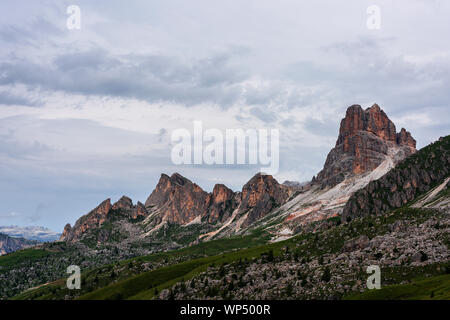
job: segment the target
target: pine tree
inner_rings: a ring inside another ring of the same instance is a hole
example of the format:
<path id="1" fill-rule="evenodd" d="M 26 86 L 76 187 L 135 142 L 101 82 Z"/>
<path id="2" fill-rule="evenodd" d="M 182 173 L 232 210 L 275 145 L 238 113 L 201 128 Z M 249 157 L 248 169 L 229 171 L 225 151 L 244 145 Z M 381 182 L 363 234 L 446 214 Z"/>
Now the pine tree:
<path id="1" fill-rule="evenodd" d="M 321 278 L 321 280 L 325 282 L 329 282 L 331 278 L 331 273 L 329 267 L 326 267 L 323 274 Z"/>

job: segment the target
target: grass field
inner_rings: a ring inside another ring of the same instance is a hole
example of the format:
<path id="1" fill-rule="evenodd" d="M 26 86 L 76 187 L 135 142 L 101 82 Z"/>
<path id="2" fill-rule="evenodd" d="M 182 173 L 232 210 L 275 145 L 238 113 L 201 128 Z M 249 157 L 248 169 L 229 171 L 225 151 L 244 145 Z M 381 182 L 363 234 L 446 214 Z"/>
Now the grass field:
<path id="1" fill-rule="evenodd" d="M 180 281 L 190 279 L 194 276 L 207 270 L 208 266 L 234 262 L 240 259 L 247 259 L 258 258 L 264 253 L 272 249 L 275 255 L 279 254 L 282 248 L 293 240 L 286 240 L 288 241 L 275 243 L 218 255 L 188 261 L 141 274 L 133 277 L 110 285 L 87 294 L 80 297 L 80 299 L 92 299 L 96 300 L 113 299 L 153 299 L 155 292 L 155 288 L 159 292 L 164 289 L 168 288 Z"/>
<path id="2" fill-rule="evenodd" d="M 145 287 L 138 287 L 139 289 L 161 285 L 163 280 L 167 280 L 185 276 L 194 269 L 202 270 L 219 258 L 228 257 L 233 257 L 232 253 L 242 249 L 257 247 L 267 242 L 270 239 L 269 234 L 257 231 L 248 236 L 214 240 L 177 250 L 166 252 L 161 252 L 145 256 L 124 260 L 114 264 L 106 265 L 90 270 L 84 271 L 82 275 L 83 283 L 82 288 L 89 291 L 90 285 L 94 279 L 100 277 L 100 281 L 96 283 L 95 287 L 96 291 L 92 292 L 94 299 L 96 299 L 97 291 L 107 293 L 109 286 L 115 287 L 123 280 L 130 281 L 131 285 L 124 285 L 133 287 L 135 283 L 135 277 L 137 282 L 142 282 Z M 65 282 L 60 280 L 35 289 L 28 290 L 16 296 L 12 299 L 41 299 L 62 298 L 66 295 L 70 295 L 74 293 L 65 288 Z M 142 264 L 145 263 L 152 263 L 156 264 L 163 263 L 168 264 L 169 266 L 143 273 L 127 268 L 131 263 L 133 266 Z M 105 295 L 105 298 L 114 299 L 128 297 L 128 293 L 122 294 L 117 293 L 121 290 L 114 290 L 113 295 Z M 107 274 L 116 268 L 122 268 L 126 270 L 117 275 L 117 278 L 111 279 Z M 17 254 L 24 259 L 33 255 L 38 255 L 32 250 L 26 254 Z M 153 277 L 158 278 L 155 281 L 151 280 Z M 1 257 L 1 261 L 7 257 Z M 13 265 L 14 261 L 8 262 Z M 88 293 L 83 290 L 82 294 Z M 92 295 L 87 295 L 88 299 Z M 127 288 L 126 292 L 131 291 Z"/>
<path id="3" fill-rule="evenodd" d="M 29 249 L 25 249 L 14 252 L 0 257 L 0 272 L 9 269 L 18 265 L 24 262 L 31 262 L 36 259 L 40 259 L 52 253 L 45 250 L 39 249 L 35 249 L 31 248 Z"/>
<path id="4" fill-rule="evenodd" d="M 387 286 L 378 290 L 372 290 L 359 294 L 354 294 L 345 298 L 349 300 L 450 300 L 450 274 L 437 276 L 425 279 L 413 281 L 412 283 L 408 284 Z"/>

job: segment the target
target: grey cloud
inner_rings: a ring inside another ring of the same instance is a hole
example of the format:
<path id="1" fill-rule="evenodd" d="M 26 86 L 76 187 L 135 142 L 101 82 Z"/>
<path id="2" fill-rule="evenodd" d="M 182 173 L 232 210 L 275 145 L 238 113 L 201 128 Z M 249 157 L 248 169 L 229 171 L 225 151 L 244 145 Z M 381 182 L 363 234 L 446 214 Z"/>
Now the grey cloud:
<path id="1" fill-rule="evenodd" d="M 356 40 L 342 43 L 336 43 L 323 49 L 329 56 L 328 63 L 321 64 L 305 61 L 301 61 L 290 65 L 286 70 L 285 74 L 294 82 L 306 83 L 310 85 L 321 85 L 328 93 L 327 99 L 346 102 L 344 106 L 363 101 L 379 102 L 383 107 L 390 106 L 398 111 L 410 111 L 414 109 L 423 109 L 423 105 L 436 106 L 445 106 L 448 102 L 448 89 L 450 82 L 450 59 L 443 59 L 420 65 L 416 65 L 406 60 L 403 55 L 388 55 L 386 49 L 396 38 L 380 39 L 365 37 L 361 37 Z M 318 101 L 320 96 L 311 95 Z M 301 102 L 301 98 L 297 100 Z"/>
<path id="2" fill-rule="evenodd" d="M 296 121 L 294 119 L 291 118 L 283 120 L 279 123 L 285 127 L 291 127 L 296 124 Z"/>
<path id="3" fill-rule="evenodd" d="M 262 121 L 266 123 L 272 123 L 276 121 L 277 120 L 277 116 L 275 112 L 268 111 L 266 108 L 265 110 L 259 107 L 254 107 L 250 109 L 249 113 Z"/>
<path id="4" fill-rule="evenodd" d="M 32 107 L 33 106 L 38 106 L 41 102 L 34 100 L 26 98 L 26 97 L 13 94 L 6 92 L 2 91 L 4 92 L 0 92 L 0 105 L 13 105 L 28 106 Z"/>
<path id="5" fill-rule="evenodd" d="M 9 132 L 0 134 L 0 156 L 6 157 L 6 158 L 18 160 L 35 159 L 36 156 L 41 156 L 52 151 L 53 149 L 47 145 L 43 143 L 36 140 L 27 141 L 26 143 L 19 143 L 12 130 Z M 5 121 L 1 121 L 0 124 L 3 125 Z"/>
<path id="6" fill-rule="evenodd" d="M 140 56 L 134 55 L 127 55 L 116 57 L 112 56 L 102 49 L 59 55 L 49 64 L 39 64 L 29 61 L 18 60 L 1 63 L 0 84 L 4 85 L 23 84 L 45 90 L 60 90 L 71 93 L 76 93 L 88 95 L 100 95 L 119 96 L 129 98 L 137 98 L 151 102 L 166 101 L 173 101 L 188 105 L 206 102 L 218 104 L 225 107 L 237 101 L 241 96 L 242 90 L 239 82 L 245 79 L 243 71 L 237 71 L 228 64 L 233 56 L 232 52 L 186 64 L 177 58 L 153 55 Z"/>
<path id="7" fill-rule="evenodd" d="M 41 45 L 45 42 L 51 41 L 50 38 L 63 35 L 63 30 L 55 24 L 51 23 L 46 17 L 38 16 L 32 17 L 30 23 L 23 23 L 19 25 L 15 24 L 11 24 L 3 25 L 0 29 L 0 40 L 7 43 L 17 45 L 30 45 L 34 47 L 37 47 Z M 22 9 L 26 11 L 27 7 Z"/>
<path id="8" fill-rule="evenodd" d="M 337 134 L 336 127 L 340 126 L 335 121 L 339 119 L 332 119 L 325 121 L 320 121 L 315 119 L 309 118 L 303 122 L 303 124 L 304 128 L 308 130 L 310 132 L 314 134 L 318 135 L 322 137 L 337 137 Z"/>

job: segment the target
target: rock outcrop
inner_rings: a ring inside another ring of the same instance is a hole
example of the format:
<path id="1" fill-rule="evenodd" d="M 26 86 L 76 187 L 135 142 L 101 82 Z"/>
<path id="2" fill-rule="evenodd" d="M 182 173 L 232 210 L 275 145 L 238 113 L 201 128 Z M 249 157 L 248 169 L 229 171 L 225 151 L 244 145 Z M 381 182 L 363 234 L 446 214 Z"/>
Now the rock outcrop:
<path id="1" fill-rule="evenodd" d="M 99 227 L 107 220 L 107 216 L 111 209 L 111 202 L 109 198 L 101 203 L 94 209 L 87 214 L 78 219 L 73 227 L 70 226 L 70 224 L 66 225 L 63 233 L 60 240 L 73 241 L 79 240 L 82 236 L 82 235 L 88 231 Z"/>
<path id="2" fill-rule="evenodd" d="M 222 184 L 215 185 L 212 193 L 208 193 L 202 190 L 199 186 L 177 173 L 169 176 L 163 173 L 155 189 L 146 201 L 146 209 L 158 212 L 159 219 L 155 219 L 156 223 L 166 222 L 184 225 L 199 217 L 210 224 L 221 223 L 229 219 L 234 211 L 237 210 L 242 214 L 248 213 L 248 216 L 243 225 L 245 227 L 264 216 L 274 208 L 282 204 L 287 200 L 289 192 L 289 187 L 279 184 L 272 176 L 259 173 L 247 182 L 240 193 L 234 192 Z"/>
<path id="3" fill-rule="evenodd" d="M 147 216 L 148 213 L 145 207 L 142 203 L 138 201 L 136 205 L 133 205 L 132 200 L 132 199 L 126 196 L 122 196 L 112 207 L 112 210 L 117 211 L 123 215 L 127 216 L 131 219 L 138 219 L 138 218 Z"/>
<path id="4" fill-rule="evenodd" d="M 398 158 L 403 158 L 415 152 L 416 142 L 408 131 L 402 128 L 400 132 L 396 134 L 396 128 L 394 124 L 380 108 L 376 103 L 371 107 L 363 110 L 360 105 L 352 105 L 347 109 L 345 118 L 341 121 L 338 139 L 334 148 L 329 152 L 323 169 L 317 176 L 314 182 L 320 184 L 322 188 L 335 186 L 341 182 L 350 175 L 362 174 L 374 170 L 385 160 L 387 155 L 394 149 L 401 154 Z"/>
<path id="5" fill-rule="evenodd" d="M 241 226 L 246 227 L 263 217 L 277 207 L 285 203 L 289 196 L 289 187 L 280 184 L 270 175 L 257 174 L 243 186 L 241 197 L 241 203 L 239 207 L 239 214 L 247 214 L 247 217 Z"/>
<path id="6" fill-rule="evenodd" d="M 407 146 L 414 150 L 416 149 L 416 140 L 411 136 L 410 132 L 406 131 L 405 127 L 404 129 L 403 127 L 400 132 L 396 134 L 396 142 L 398 145 Z"/>
<path id="7" fill-rule="evenodd" d="M 208 193 L 191 181 L 177 173 L 170 176 L 162 174 L 158 183 L 155 189 L 144 203 L 148 210 L 159 210 L 159 214 L 155 222 L 157 223 L 166 222 L 180 224 L 187 224 L 203 214 L 207 210 L 208 200 Z"/>
<path id="8" fill-rule="evenodd" d="M 67 223 L 62 234 L 60 240 L 72 242 L 82 239 L 85 234 L 92 230 L 98 229 L 107 221 L 114 217 L 124 218 L 134 220 L 141 217 L 145 217 L 148 213 L 145 207 L 142 203 L 138 202 L 137 205 L 133 205 L 132 201 L 129 197 L 123 196 L 117 202 L 112 205 L 110 199 L 105 200 L 94 209 L 76 221 L 73 227 Z"/>
<path id="9" fill-rule="evenodd" d="M 162 174 L 156 187 L 146 200 L 145 205 L 139 202 L 135 206 L 129 197 L 124 196 L 111 206 L 110 199 L 105 200 L 96 208 L 78 220 L 73 227 L 69 224 L 66 225 L 62 234 L 60 240 L 72 242 L 82 239 L 86 233 L 101 228 L 104 223 L 114 218 L 125 218 L 133 220 L 141 218 L 149 218 L 146 222 L 149 227 L 146 232 L 158 226 L 169 224 L 187 225 L 191 223 L 203 223 L 211 230 L 215 224 L 223 224 L 231 221 L 234 212 L 239 213 L 242 218 L 245 214 L 245 221 L 240 222 L 240 227 L 247 227 L 270 212 L 275 208 L 285 203 L 291 192 L 292 188 L 278 183 L 272 176 L 258 173 L 244 185 L 242 192 L 235 192 L 222 184 L 216 184 L 210 194 L 206 192 L 196 184 L 178 173 L 170 175 Z M 105 230 L 100 230 L 95 238 L 100 242 L 108 238 Z"/>
<path id="10" fill-rule="evenodd" d="M 234 192 L 223 184 L 216 184 L 213 189 L 212 193 L 208 194 L 207 200 L 207 209 L 204 214 L 207 218 L 207 222 L 210 223 L 224 222 L 230 218 L 232 213 L 240 203 L 240 199 L 237 193 Z"/>

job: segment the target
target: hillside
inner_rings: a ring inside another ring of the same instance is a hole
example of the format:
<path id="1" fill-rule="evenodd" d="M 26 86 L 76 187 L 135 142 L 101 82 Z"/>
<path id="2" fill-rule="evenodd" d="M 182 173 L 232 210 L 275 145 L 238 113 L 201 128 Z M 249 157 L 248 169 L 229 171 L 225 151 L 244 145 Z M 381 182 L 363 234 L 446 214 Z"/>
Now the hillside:
<path id="1" fill-rule="evenodd" d="M 415 199 L 439 184 L 443 184 L 440 189 L 446 188 L 449 181 L 445 179 L 450 175 L 450 136 L 446 136 L 441 138 L 437 141 L 425 147 L 418 152 L 402 161 L 393 169 L 379 179 L 371 182 L 365 187 L 353 194 L 347 203 L 343 211 L 342 218 L 347 221 L 358 216 L 365 216 L 371 214 L 380 214 L 402 206 Z"/>
<path id="2" fill-rule="evenodd" d="M 388 286 L 379 290 L 366 292 L 346 297 L 349 300 L 450 300 L 450 274 L 435 276 L 429 278 L 413 280 L 411 283 L 405 284 Z"/>

